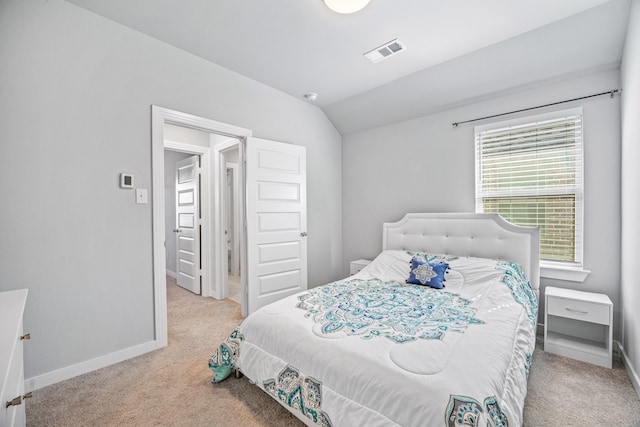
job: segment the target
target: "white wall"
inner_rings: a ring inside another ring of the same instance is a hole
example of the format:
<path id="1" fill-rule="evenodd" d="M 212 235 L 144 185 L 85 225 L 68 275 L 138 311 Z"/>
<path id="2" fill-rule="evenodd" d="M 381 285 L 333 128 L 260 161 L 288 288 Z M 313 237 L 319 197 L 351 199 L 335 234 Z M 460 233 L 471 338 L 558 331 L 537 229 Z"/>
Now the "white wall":
<path id="1" fill-rule="evenodd" d="M 622 259 L 621 301 L 622 305 L 622 344 L 624 349 L 626 366 L 637 393 L 640 395 L 640 309 L 640 290 L 637 267 L 640 256 L 640 193 L 640 168 L 638 164 L 640 156 L 640 0 L 633 0 L 621 69 L 623 91 L 622 98 Z"/>
<path id="2" fill-rule="evenodd" d="M 173 151 L 165 150 L 164 155 L 164 166 L 165 178 L 164 182 L 165 198 L 165 232 L 166 262 L 166 268 L 169 273 L 175 275 L 177 272 L 177 254 L 176 250 L 177 244 L 176 234 L 172 231 L 176 228 L 176 164 L 179 161 L 191 156 L 191 154 L 182 153 Z"/>
<path id="3" fill-rule="evenodd" d="M 135 204 L 133 192 L 117 188 L 120 171 L 135 173 L 137 187 L 151 189 L 151 104 L 250 129 L 255 136 L 307 146 L 308 160 L 308 278 L 311 286 L 339 278 L 342 271 L 341 236 L 341 138 L 321 109 L 60 0 L 4 0 L 0 1 L 0 199 L 0 290 L 30 288 L 24 327 L 34 337 L 25 348 L 25 376 L 29 378 L 50 373 L 148 342 L 154 339 L 152 239 L 152 204 Z"/>
<path id="4" fill-rule="evenodd" d="M 606 91 L 620 87 L 617 68 L 558 81 L 542 82 L 534 87 L 507 94 L 498 94 L 493 98 L 448 111 L 344 136 L 343 141 L 343 249 L 345 261 L 343 273 L 347 272 L 349 260 L 374 257 L 381 250 L 383 222 L 397 221 L 407 212 L 473 212 L 475 208 L 474 193 L 474 124 L 461 125 L 457 128 L 452 127 L 452 123 Z M 620 299 L 619 285 L 620 187 L 620 99 L 605 96 L 561 105 L 557 109 L 584 106 L 585 204 L 585 231 L 584 264 L 592 272 L 584 283 L 566 282 L 543 279 L 541 287 L 552 285 L 607 293 L 615 305 L 616 325 L 619 325 Z M 536 114 L 552 110 L 547 107 L 527 114 Z M 520 117 L 525 114 L 517 114 L 495 120 Z M 621 331 L 616 327 L 616 337 Z"/>

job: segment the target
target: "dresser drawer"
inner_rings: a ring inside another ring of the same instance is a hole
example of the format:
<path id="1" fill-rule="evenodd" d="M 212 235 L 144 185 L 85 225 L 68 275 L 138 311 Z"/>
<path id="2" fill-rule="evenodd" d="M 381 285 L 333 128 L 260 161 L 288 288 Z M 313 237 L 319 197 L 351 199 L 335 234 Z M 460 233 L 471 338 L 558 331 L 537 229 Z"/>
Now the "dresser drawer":
<path id="1" fill-rule="evenodd" d="M 610 320 L 609 305 L 597 303 L 589 301 L 577 300 L 553 296 L 549 296 L 547 300 L 547 314 L 567 318 L 606 325 L 609 325 Z"/>
<path id="2" fill-rule="evenodd" d="M 24 420 L 25 404 L 24 400 L 18 405 L 6 407 L 6 402 L 13 400 L 13 399 L 24 395 L 24 382 L 23 359 L 23 342 L 16 342 L 9 368 L 9 374 L 6 379 L 5 389 L 0 402 L 4 403 L 0 409 L 0 426 L 15 427 L 24 425 L 20 420 Z"/>
<path id="3" fill-rule="evenodd" d="M 0 427 L 24 427 L 25 423 L 24 384 L 23 341 L 22 318 L 27 297 L 27 289 L 0 292 Z M 16 404 L 7 406 L 7 402 L 12 402 L 15 398 Z M 21 402 L 17 405 L 18 396 Z"/>

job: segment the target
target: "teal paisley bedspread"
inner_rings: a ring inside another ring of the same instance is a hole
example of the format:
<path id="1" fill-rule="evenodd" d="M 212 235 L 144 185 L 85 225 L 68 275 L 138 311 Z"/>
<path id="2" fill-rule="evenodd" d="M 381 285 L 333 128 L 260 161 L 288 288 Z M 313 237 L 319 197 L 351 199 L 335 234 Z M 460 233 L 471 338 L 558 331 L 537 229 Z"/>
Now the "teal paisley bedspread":
<path id="1" fill-rule="evenodd" d="M 360 275 L 307 290 L 260 309 L 245 319 L 215 351 L 209 360 L 209 367 L 214 374 L 212 382 L 222 381 L 235 369 L 253 372 L 248 377 L 281 403 L 313 423 L 324 426 L 343 425 L 350 417 L 346 413 L 326 412 L 327 399 L 335 404 L 335 390 L 350 383 L 361 381 L 367 390 L 367 371 L 361 371 L 365 365 L 380 364 L 375 376 L 396 372 L 414 375 L 411 382 L 442 375 L 447 380 L 434 389 L 404 391 L 394 388 L 399 397 L 381 406 L 365 406 L 373 424 L 382 420 L 396 420 L 389 425 L 423 425 L 403 409 L 406 405 L 421 406 L 425 396 L 429 396 L 429 407 L 435 411 L 420 416 L 428 425 L 461 426 L 498 426 L 519 425 L 522 419 L 520 394 L 526 393 L 526 384 L 535 345 L 535 328 L 538 311 L 537 295 L 519 265 L 505 261 L 447 258 L 453 270 L 443 290 L 403 283 L 400 277 Z M 359 356 L 354 360 L 340 358 L 340 373 L 325 372 L 316 379 L 308 373 L 323 372 L 332 354 L 342 354 L 345 348 Z M 354 414 L 362 398 L 342 395 Z M 515 329 L 527 330 L 531 337 L 514 341 L 512 334 Z M 483 358 L 468 362 L 485 348 L 491 353 L 486 367 Z M 325 354 L 323 369 L 317 370 L 314 360 Z M 372 400 L 379 393 L 387 396 L 392 390 L 370 390 Z M 509 372 L 508 378 L 495 378 L 493 372 Z M 430 360 L 430 349 L 439 351 L 439 359 Z M 497 346 L 507 349 L 504 353 L 492 353 Z M 407 265 L 404 257 L 416 255 L 394 254 Z M 371 349 L 384 349 L 388 354 L 373 353 Z M 271 358 L 262 364 L 262 353 Z M 486 384 L 496 384 L 495 388 L 486 389 Z M 424 348 L 426 353 L 415 352 Z"/>
<path id="2" fill-rule="evenodd" d="M 341 333 L 348 335 L 355 335 L 365 339 L 376 337 L 385 337 L 397 343 L 406 343 L 421 339 L 443 339 L 446 333 L 451 331 L 462 332 L 471 325 L 483 324 L 476 316 L 476 309 L 470 305 L 471 301 L 457 294 L 423 286 L 402 284 L 374 279 L 372 280 L 345 280 L 312 289 L 298 296 L 298 308 L 305 311 L 304 316 L 321 325 L 322 334 Z"/>
<path id="3" fill-rule="evenodd" d="M 231 373 L 233 369 L 237 369 L 237 362 L 241 344 L 244 338 L 239 332 L 239 328 L 236 328 L 230 335 L 224 343 L 222 343 L 210 358 L 208 364 L 214 375 L 212 382 L 219 382 L 227 378 Z"/>

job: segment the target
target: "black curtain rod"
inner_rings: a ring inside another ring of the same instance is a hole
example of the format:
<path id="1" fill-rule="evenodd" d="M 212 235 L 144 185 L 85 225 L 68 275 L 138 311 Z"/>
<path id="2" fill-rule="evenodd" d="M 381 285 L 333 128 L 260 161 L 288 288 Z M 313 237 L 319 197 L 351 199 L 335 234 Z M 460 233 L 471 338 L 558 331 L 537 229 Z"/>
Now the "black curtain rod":
<path id="1" fill-rule="evenodd" d="M 474 119 L 458 122 L 452 124 L 453 127 L 457 127 L 461 124 L 463 124 L 483 120 L 502 116 L 517 113 L 546 107 L 579 100 L 605 95 L 609 94 L 612 99 L 615 94 L 622 91 L 619 89 L 615 89 L 610 91 L 594 94 L 576 98 L 547 104 L 508 112 L 489 116 Z"/>

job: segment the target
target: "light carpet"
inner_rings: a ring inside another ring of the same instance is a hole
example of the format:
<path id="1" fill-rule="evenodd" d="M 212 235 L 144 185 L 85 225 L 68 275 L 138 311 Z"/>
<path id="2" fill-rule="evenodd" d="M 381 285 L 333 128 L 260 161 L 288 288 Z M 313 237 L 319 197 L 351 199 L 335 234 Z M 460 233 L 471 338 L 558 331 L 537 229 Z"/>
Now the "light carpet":
<path id="1" fill-rule="evenodd" d="M 206 364 L 212 352 L 241 321 L 239 304 L 229 300 L 221 301 L 200 297 L 178 287 L 168 278 L 168 317 L 169 345 L 163 349 L 37 390 L 26 404 L 27 426 L 303 426 L 300 422 L 265 393 L 246 379 L 231 378 L 215 385 L 210 382 L 212 375 Z M 617 360 L 612 370 L 545 353 L 539 348 L 534 354 L 529 381 L 528 395 L 524 409 L 525 427 L 615 426 L 620 427 L 640 427 L 640 404 L 622 365 Z"/>

